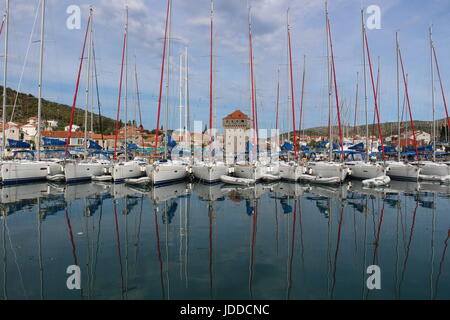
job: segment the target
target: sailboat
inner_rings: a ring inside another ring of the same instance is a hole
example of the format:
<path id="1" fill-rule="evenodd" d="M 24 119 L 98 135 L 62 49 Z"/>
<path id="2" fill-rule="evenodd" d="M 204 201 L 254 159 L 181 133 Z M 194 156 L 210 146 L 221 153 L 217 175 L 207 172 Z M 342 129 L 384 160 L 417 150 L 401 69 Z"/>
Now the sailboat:
<path id="1" fill-rule="evenodd" d="M 378 178 L 386 175 L 386 170 L 384 164 L 373 162 L 369 162 L 369 134 L 367 116 L 368 111 L 367 102 L 366 54 L 366 50 L 369 63 L 370 73 L 375 105 L 375 113 L 377 117 L 378 125 L 383 161 L 385 160 L 383 136 L 381 131 L 378 101 L 379 92 L 375 87 L 375 83 L 373 73 L 369 47 L 363 16 L 364 14 L 363 10 L 361 10 L 362 36 L 363 46 L 362 44 L 363 60 L 364 90 L 365 100 L 366 124 L 366 150 L 365 161 L 351 162 L 345 163 L 350 170 L 350 176 L 355 179 L 362 179 L 362 180 Z"/>
<path id="2" fill-rule="evenodd" d="M 144 160 L 138 159 L 129 160 L 128 155 L 127 127 L 128 125 L 127 113 L 128 101 L 127 97 L 128 95 L 128 7 L 126 7 L 126 18 L 122 54 L 122 61 L 120 75 L 120 80 L 118 102 L 118 107 L 116 123 L 116 130 L 114 150 L 114 157 L 117 161 L 117 142 L 119 134 L 119 124 L 121 100 L 123 78 L 125 75 L 125 87 L 124 110 L 125 114 L 124 143 L 124 158 L 113 166 L 111 174 L 114 182 L 122 182 L 128 179 L 132 179 L 142 177 L 145 172 L 145 167 L 147 164 Z"/>
<path id="3" fill-rule="evenodd" d="M 262 164 L 258 160 L 258 135 L 257 114 L 255 82 L 253 58 L 253 46 L 251 12 L 251 7 L 248 7 L 248 14 L 249 49 L 250 81 L 251 105 L 253 128 L 253 133 L 252 142 L 249 141 L 249 145 L 253 148 L 251 151 L 249 147 L 249 161 L 245 164 L 236 164 L 234 170 L 234 174 L 239 178 L 249 179 L 255 181 L 255 182 L 263 178 L 268 172 L 268 167 Z"/>
<path id="4" fill-rule="evenodd" d="M 211 159 L 196 163 L 192 166 L 192 170 L 194 177 L 204 182 L 211 183 L 220 181 L 220 177 L 228 174 L 229 170 L 228 166 L 222 161 L 215 161 Z M 210 116 L 209 120 L 210 138 L 210 148 L 211 154 L 213 150 L 213 109 L 214 99 L 213 88 L 215 88 L 214 65 L 214 61 L 213 57 L 214 53 L 214 0 L 211 0 L 210 32 L 210 79 L 209 88 Z M 212 154 L 209 156 L 212 157 Z"/>
<path id="5" fill-rule="evenodd" d="M 89 103 L 90 103 L 91 75 L 91 70 L 93 47 L 93 9 L 92 6 L 89 10 L 89 18 L 83 47 L 82 56 L 80 63 L 74 100 L 73 109 L 75 108 L 79 85 L 85 49 L 88 45 L 88 63 L 86 77 L 86 84 L 85 119 L 84 150 L 87 156 L 88 150 L 88 136 L 87 132 Z M 109 165 L 106 163 L 100 163 L 91 159 L 87 159 L 86 161 L 68 160 L 64 161 L 64 172 L 66 183 L 72 183 L 90 180 L 94 176 L 102 176 Z M 71 128 L 73 124 L 73 113 L 72 115 L 69 127 L 68 138 L 66 144 L 66 151 L 69 145 L 71 133 L 72 132 Z M 51 181 L 54 176 L 52 175 L 47 178 Z"/>
<path id="6" fill-rule="evenodd" d="M 38 117 L 36 147 L 36 160 L 15 160 L 3 162 L 1 166 L 1 177 L 4 185 L 8 185 L 36 181 L 45 180 L 49 172 L 54 173 L 61 172 L 62 168 L 60 164 L 54 161 L 41 161 L 40 146 L 41 148 L 41 126 L 42 88 L 42 83 L 44 56 L 44 38 L 45 16 L 45 0 L 41 1 L 41 21 L 40 44 L 40 63 L 38 90 Z M 5 28 L 5 53 L 4 57 L 5 61 L 4 74 L 4 88 L 7 88 L 8 45 L 9 23 L 9 0 L 6 0 Z M 6 99 L 6 90 L 4 90 L 3 97 L 3 120 L 4 128 L 3 132 L 5 136 Z M 5 156 L 5 150 L 6 142 L 3 138 L 3 156 Z"/>
<path id="7" fill-rule="evenodd" d="M 435 93 L 434 82 L 434 67 L 435 65 L 440 85 L 442 96 L 444 106 L 446 114 L 447 124 L 450 124 L 450 119 L 448 115 L 448 110 L 444 91 L 438 62 L 437 58 L 436 51 L 432 37 L 432 26 L 429 29 L 430 46 L 431 62 L 431 74 L 432 96 L 432 103 L 433 125 L 433 157 L 432 161 L 425 161 L 420 164 L 421 171 L 420 176 L 420 180 L 431 180 L 440 181 L 444 177 L 450 177 L 450 163 L 436 162 L 436 121 L 435 98 L 434 91 Z"/>
<path id="8" fill-rule="evenodd" d="M 395 180 L 400 180 L 417 181 L 419 178 L 420 170 L 419 166 L 414 165 L 410 163 L 404 162 L 400 162 L 400 133 L 399 133 L 398 156 L 398 161 L 390 161 L 386 162 L 388 169 L 387 173 L 389 177 Z M 409 112 L 414 141 L 414 145 L 416 153 L 416 157 L 419 157 L 415 132 L 414 124 L 409 97 L 407 81 L 400 49 L 398 38 L 398 33 L 396 33 L 396 43 L 397 65 L 397 106 L 398 110 L 400 108 L 399 95 L 400 86 L 399 81 L 399 68 L 401 67 L 403 78 L 404 85 L 405 89 L 405 94 Z M 398 116 L 398 122 L 399 130 L 400 132 L 400 116 Z M 400 115 L 399 110 L 397 115 Z"/>
<path id="9" fill-rule="evenodd" d="M 168 133 L 165 136 L 165 159 L 155 161 L 154 163 L 145 166 L 145 170 L 153 185 L 158 185 L 165 184 L 181 180 L 186 179 L 188 175 L 188 163 L 181 159 L 171 160 L 173 159 L 168 159 Z M 163 51 L 162 58 L 160 82 L 157 117 L 155 140 L 156 140 L 154 154 L 156 157 L 158 150 L 160 127 L 161 104 L 162 100 L 166 55 L 167 53 L 167 65 L 170 66 L 170 36 L 171 32 L 170 28 L 171 12 L 171 0 L 168 0 L 167 4 L 165 28 Z M 166 128 L 168 127 L 169 107 L 169 79 L 167 79 L 166 102 Z M 169 78 L 170 72 L 169 68 L 167 66 L 167 78 Z"/>
<path id="10" fill-rule="evenodd" d="M 348 168 L 344 165 L 343 160 L 345 156 L 344 151 L 343 138 L 341 122 L 341 111 L 337 85 L 335 64 L 334 61 L 334 56 L 330 22 L 328 12 L 327 4 L 325 4 L 326 29 L 327 41 L 327 59 L 329 95 L 329 112 L 331 116 L 331 98 L 332 94 L 331 89 L 331 80 L 333 80 L 335 94 L 337 113 L 337 117 L 339 128 L 339 132 L 341 155 L 341 162 L 331 162 L 333 145 L 331 137 L 331 122 L 329 125 L 330 135 L 330 158 L 328 162 L 309 162 L 308 167 L 309 175 L 299 178 L 309 181 L 311 180 L 310 174 L 316 178 L 311 181 L 318 183 L 328 183 L 336 181 L 343 182 L 346 178 L 349 172 Z M 331 57 L 331 65 L 330 62 L 330 55 Z"/>
<path id="11" fill-rule="evenodd" d="M 293 146 L 295 158 L 294 161 L 288 162 L 284 162 L 280 163 L 279 168 L 279 173 L 280 177 L 284 180 L 297 181 L 300 177 L 302 175 L 306 173 L 306 168 L 303 164 L 298 162 L 297 139 L 296 125 L 295 112 L 295 91 L 294 82 L 292 54 L 291 35 L 289 21 L 289 8 L 287 14 L 287 29 L 288 51 L 288 55 L 289 63 L 288 65 L 291 95 L 292 111 L 293 133 L 294 137 L 293 141 L 294 145 Z M 303 82 L 304 80 L 304 73 L 303 75 Z"/>

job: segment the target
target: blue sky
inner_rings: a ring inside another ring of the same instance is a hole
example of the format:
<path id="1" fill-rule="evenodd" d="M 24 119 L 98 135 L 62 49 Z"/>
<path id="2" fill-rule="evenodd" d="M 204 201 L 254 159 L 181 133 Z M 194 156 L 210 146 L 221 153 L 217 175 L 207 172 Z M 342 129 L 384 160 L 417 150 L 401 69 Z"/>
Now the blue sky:
<path id="1" fill-rule="evenodd" d="M 139 74 L 144 125 L 148 128 L 155 128 L 166 0 L 47 0 L 44 98 L 71 105 L 89 4 L 95 8 L 94 25 L 101 98 L 105 114 L 114 118 L 116 113 L 125 4 L 129 6 L 130 31 L 129 48 L 129 119 L 134 117 L 134 85 L 133 80 L 134 56 L 136 56 Z M 357 71 L 361 73 L 361 42 L 360 9 L 372 5 L 381 7 L 381 29 L 368 31 L 372 59 L 375 63 L 379 55 L 381 63 L 381 117 L 383 122 L 396 120 L 395 32 L 399 31 L 414 117 L 419 120 L 431 120 L 430 58 L 428 36 L 428 27 L 433 24 L 433 35 L 438 55 L 445 88 L 450 88 L 449 67 L 450 41 L 450 2 L 446 0 L 329 0 L 329 9 L 336 60 L 336 71 L 340 98 L 345 105 L 344 120 L 353 123 Z M 274 127 L 277 78 L 277 69 L 280 68 L 281 94 L 280 125 L 283 130 L 288 126 L 287 92 L 286 9 L 290 7 L 297 109 L 300 100 L 301 76 L 303 68 L 303 55 L 307 58 L 304 110 L 305 127 L 327 125 L 326 52 L 324 17 L 324 1 L 298 0 L 251 0 L 254 26 L 254 53 L 260 128 Z M 219 120 L 236 109 L 249 113 L 249 102 L 247 12 L 247 0 L 216 0 L 217 116 Z M 210 0 L 173 0 L 172 50 L 173 71 L 171 85 L 170 126 L 175 127 L 178 122 L 176 105 L 178 90 L 178 54 L 186 45 L 189 49 L 192 119 L 208 122 L 209 20 Z M 16 89 L 39 0 L 11 0 L 10 16 L 10 66 L 8 86 Z M 21 90 L 37 95 L 38 43 L 34 42 L 31 49 Z M 82 30 L 66 29 L 67 7 L 74 4 L 82 8 Z M 439 87 L 435 82 L 437 117 L 444 118 L 444 112 Z M 84 107 L 84 76 L 77 106 Z M 359 124 L 363 121 L 363 106 L 360 91 Z M 369 89 L 369 111 L 373 110 L 372 95 Z M 32 39 L 38 41 L 38 27 Z"/>

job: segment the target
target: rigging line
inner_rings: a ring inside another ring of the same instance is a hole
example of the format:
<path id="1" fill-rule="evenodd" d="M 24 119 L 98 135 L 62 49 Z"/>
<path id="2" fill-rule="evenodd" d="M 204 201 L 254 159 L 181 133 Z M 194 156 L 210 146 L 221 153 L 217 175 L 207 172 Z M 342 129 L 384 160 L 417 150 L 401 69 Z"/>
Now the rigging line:
<path id="1" fill-rule="evenodd" d="M 103 124 L 102 117 L 101 106 L 99 90 L 98 79 L 97 66 L 95 50 L 94 41 L 92 41 L 93 58 L 94 62 L 95 83 L 96 87 L 97 102 L 99 115 L 99 124 L 101 136 L 101 138 L 104 145 L 104 139 Z"/>
<path id="2" fill-rule="evenodd" d="M 115 127 L 115 131 L 114 152 L 114 159 L 117 159 L 117 146 L 119 131 L 120 110 L 121 108 L 121 97 L 122 93 L 123 77 L 124 71 L 125 55 L 126 51 L 128 30 L 126 28 L 124 35 L 123 42 L 122 55 L 122 59 L 120 75 L 119 88 L 117 113 Z M 127 142 L 125 140 L 125 146 Z M 124 157 L 127 157 L 126 153 Z M 127 125 L 125 122 L 125 126 Z"/>
<path id="3" fill-rule="evenodd" d="M 292 61 L 292 49 L 291 38 L 289 20 L 289 16 L 288 17 L 287 32 L 288 36 L 288 40 L 289 60 L 289 70 L 290 84 L 291 94 L 292 114 L 293 132 L 294 154 L 295 159 L 296 161 L 298 155 L 297 150 L 297 136 L 296 129 L 295 108 L 295 96 L 294 79 Z M 289 14 L 289 10 L 288 13 Z"/>
<path id="4" fill-rule="evenodd" d="M 375 83 L 373 71 L 371 58 L 369 46 L 368 42 L 367 33 L 364 32 L 364 38 L 366 46 L 370 73 L 371 78 L 371 82 L 373 91 L 375 107 L 375 112 L 377 119 L 377 124 L 380 138 L 380 142 L 382 149 L 382 159 L 385 160 L 384 140 L 381 128 L 380 119 L 379 109 L 378 104 L 378 94 L 377 90 L 375 86 Z M 377 81 L 377 85 L 379 85 L 379 76 L 378 74 Z"/>
<path id="5" fill-rule="evenodd" d="M 39 10 L 37 10 L 41 5 L 42 1 L 43 0 L 39 0 L 37 7 L 36 7 L 36 12 L 33 24 L 31 33 L 30 35 L 26 53 L 24 60 L 24 64 L 23 64 L 16 93 L 14 101 L 14 103 L 10 120 L 12 122 L 14 118 L 15 110 L 17 105 L 18 97 L 20 90 L 25 70 L 25 69 L 27 65 L 28 56 L 33 42 L 32 40 L 36 25 L 39 14 Z M 0 35 L 2 32 L 4 23 L 4 19 L 3 18 L 2 24 L 0 28 Z"/>
<path id="6" fill-rule="evenodd" d="M 414 122 L 412 114 L 410 101 L 409 97 L 408 86 L 404 68 L 402 56 L 400 48 L 398 50 L 401 68 L 404 82 L 406 98 L 408 107 L 409 115 L 410 115 L 411 127 L 413 135 L 414 146 L 416 154 L 417 159 L 419 160 L 419 155 L 417 141 L 416 135 Z"/>
<path id="7" fill-rule="evenodd" d="M 165 31 L 163 49 L 161 69 L 160 82 L 159 95 L 158 102 L 157 115 L 157 119 L 155 137 L 155 145 L 154 156 L 156 156 L 158 148 L 159 136 L 160 117 L 161 113 L 162 92 L 163 88 L 164 77 L 165 59 L 167 47 L 167 35 L 168 29 L 169 17 L 171 6 L 171 0 L 168 0 L 167 5 L 166 19 L 165 26 Z M 167 127 L 166 130 L 168 129 Z"/>
<path id="8" fill-rule="evenodd" d="M 91 16 L 89 16 L 85 34 L 81 57 L 80 62 L 77 78 L 76 86 L 73 101 L 70 120 L 68 136 L 66 142 L 65 152 L 65 156 L 66 158 L 68 154 L 73 124 L 73 121 L 76 105 L 78 95 L 80 80 L 83 64 L 85 51 L 86 47 L 87 39 L 89 32 L 91 20 Z"/>
<path id="9" fill-rule="evenodd" d="M 328 17 L 327 18 L 328 32 L 330 43 L 330 49 L 332 66 L 332 70 L 335 95 L 336 102 L 337 114 L 339 129 L 339 134 L 341 150 L 342 152 L 341 157 L 341 161 L 345 160 L 344 159 L 344 153 L 343 136 L 341 122 L 341 115 L 338 92 L 336 74 L 335 61 L 334 56 L 332 39 L 330 21 Z M 332 148 L 332 144 L 330 140 L 330 145 Z"/>
<path id="10" fill-rule="evenodd" d="M 436 68 L 439 80 L 441 91 L 443 102 L 445 109 L 447 121 L 448 128 L 450 128 L 450 119 L 448 111 L 446 99 L 444 91 L 443 84 L 440 72 L 439 64 L 438 63 L 437 56 L 434 44 L 433 42 L 432 47 L 433 52 Z"/>

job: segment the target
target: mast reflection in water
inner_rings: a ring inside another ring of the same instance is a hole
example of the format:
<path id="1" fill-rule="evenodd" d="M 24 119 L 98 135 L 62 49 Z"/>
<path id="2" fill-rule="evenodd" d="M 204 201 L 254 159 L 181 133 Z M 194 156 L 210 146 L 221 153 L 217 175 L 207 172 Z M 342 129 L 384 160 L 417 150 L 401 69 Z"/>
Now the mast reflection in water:
<path id="1" fill-rule="evenodd" d="M 450 233 L 450 185 L 405 183 L 394 181 L 387 189 L 365 189 L 357 182 L 336 187 L 328 187 L 287 183 L 261 184 L 251 187 L 237 187 L 220 184 L 181 183 L 149 189 L 140 189 L 118 184 L 94 183 L 64 186 L 45 183 L 16 186 L 0 189 L 1 201 L 0 241 L 1 253 L 0 299 L 7 299 L 313 299 L 450 299 L 450 260 L 447 256 Z M 370 264 L 381 267 L 381 290 L 367 290 L 367 268 Z M 77 264 L 81 270 L 81 290 L 68 290 L 66 268 Z"/>

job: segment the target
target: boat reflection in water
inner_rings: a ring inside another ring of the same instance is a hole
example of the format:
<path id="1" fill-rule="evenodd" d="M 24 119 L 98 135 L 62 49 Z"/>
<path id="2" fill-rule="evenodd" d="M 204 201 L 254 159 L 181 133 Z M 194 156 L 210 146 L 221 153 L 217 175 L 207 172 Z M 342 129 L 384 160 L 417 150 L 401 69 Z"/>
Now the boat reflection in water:
<path id="1" fill-rule="evenodd" d="M 0 237 L 0 299 L 450 299 L 450 279 L 448 251 L 450 217 L 447 213 L 450 202 L 450 186 L 432 183 L 392 181 L 388 187 L 366 188 L 358 180 L 335 187 L 284 182 L 238 187 L 221 184 L 211 185 L 184 182 L 158 187 L 141 188 L 118 184 L 94 182 L 67 186 L 47 183 L 14 186 L 0 189 L 1 204 Z M 382 272 L 382 290 L 367 290 L 367 266 L 378 265 Z M 78 264 L 81 271 L 81 290 L 67 290 L 67 267 Z"/>

